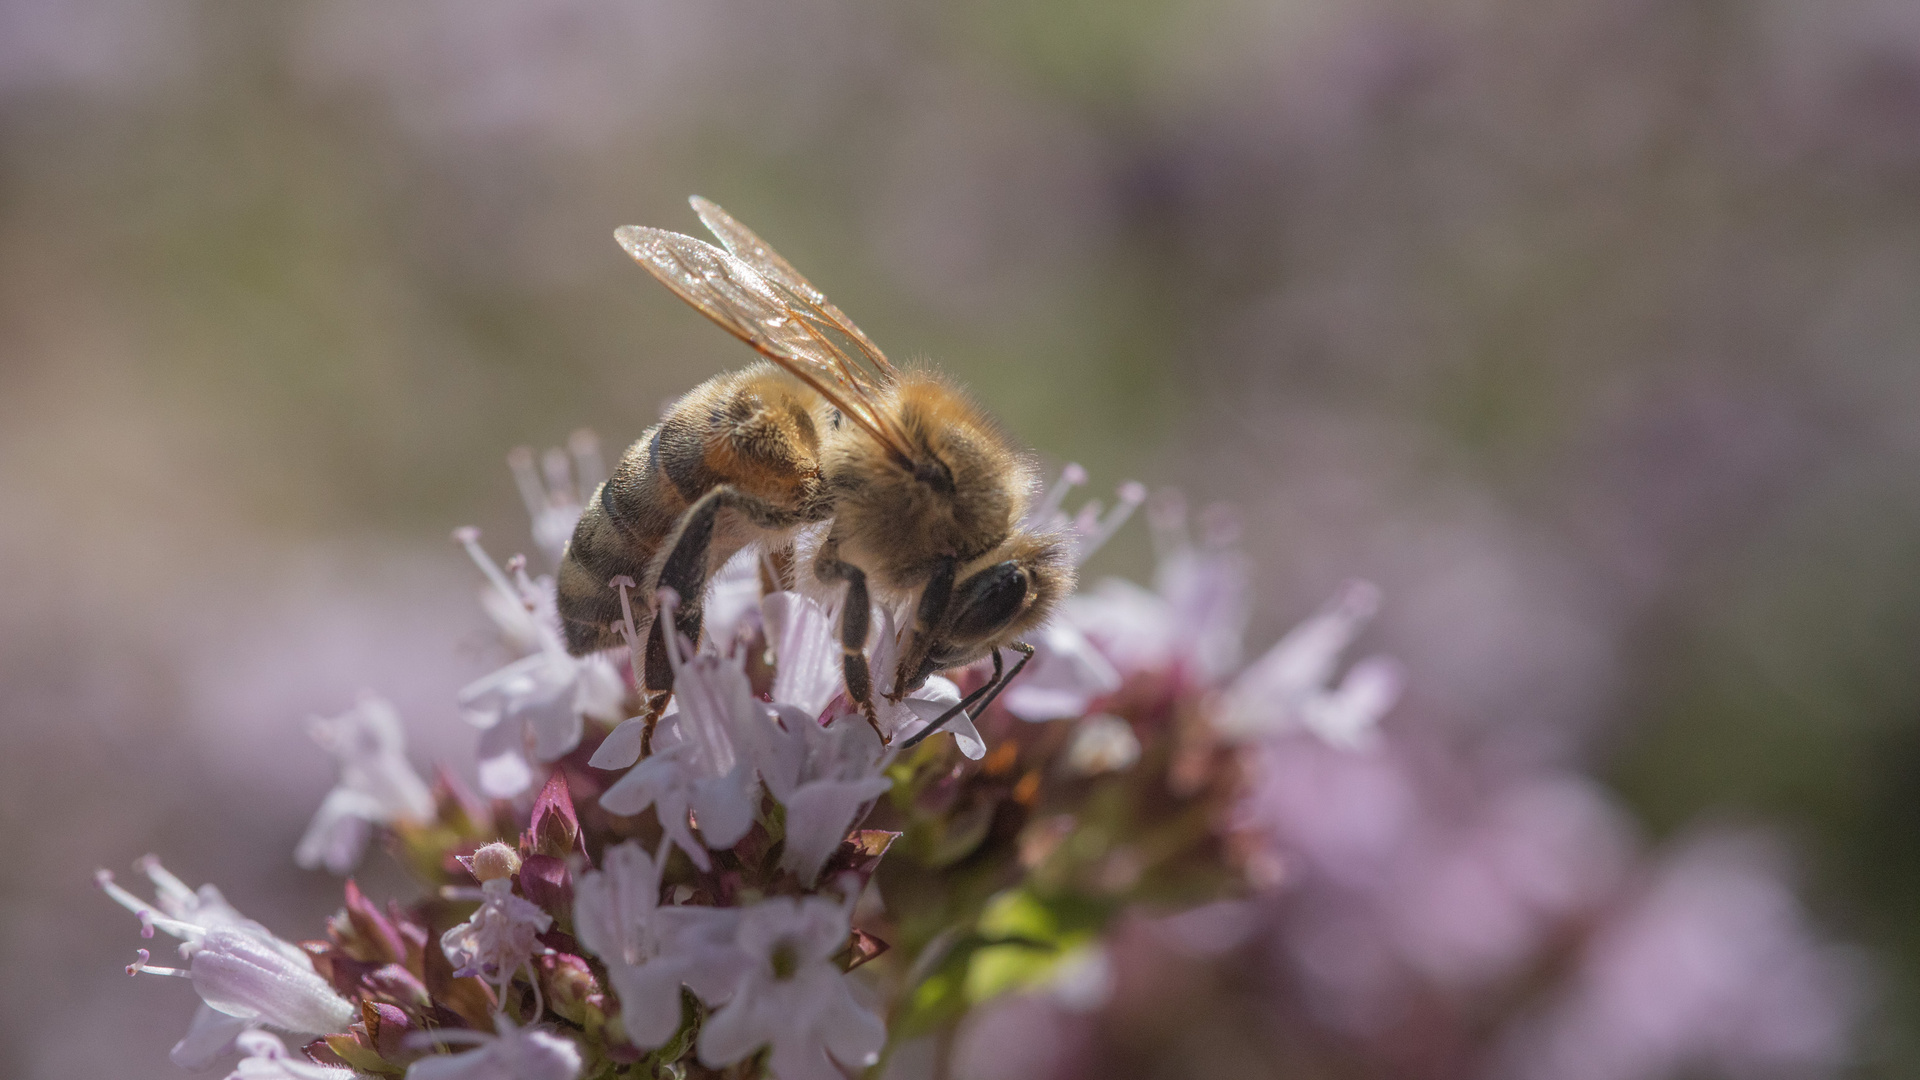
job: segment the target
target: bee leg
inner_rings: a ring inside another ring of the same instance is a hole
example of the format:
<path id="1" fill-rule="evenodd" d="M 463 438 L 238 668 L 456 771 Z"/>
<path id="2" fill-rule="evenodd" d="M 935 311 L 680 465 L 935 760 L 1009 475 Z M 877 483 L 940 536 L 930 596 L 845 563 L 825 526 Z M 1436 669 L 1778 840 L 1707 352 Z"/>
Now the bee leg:
<path id="1" fill-rule="evenodd" d="M 860 707 L 864 716 L 884 744 L 891 742 L 880 726 L 872 699 L 872 683 L 869 665 L 864 650 L 870 624 L 870 598 L 864 572 L 857 567 L 837 558 L 837 545 L 831 540 L 821 548 L 815 563 L 815 574 L 825 580 L 839 579 L 848 582 L 842 609 L 841 633 L 843 656 L 843 678 L 849 699 Z"/>
<path id="2" fill-rule="evenodd" d="M 880 727 L 873 702 L 870 669 L 864 650 L 870 619 L 870 601 L 864 573 L 856 567 L 842 563 L 843 573 L 849 583 L 842 613 L 843 677 L 849 698 L 860 707 L 867 721 L 885 745 L 891 741 Z"/>
<path id="3" fill-rule="evenodd" d="M 642 736 L 642 757 L 651 756 L 651 745 L 656 726 L 670 701 L 674 682 L 672 668 L 666 653 L 665 620 L 656 614 L 648 635 L 645 666 L 646 719 Z"/>
<path id="4" fill-rule="evenodd" d="M 972 715 L 982 716 L 999 695 L 1021 672 L 1028 662 L 1034 658 L 1036 650 L 1029 644 L 1014 640 L 1008 647 L 1022 654 L 1021 659 L 1016 662 L 1003 679 L 996 680 L 993 689 Z"/>
<path id="5" fill-rule="evenodd" d="M 791 511 L 725 484 L 716 486 L 698 499 L 682 516 L 656 579 L 656 586 L 673 588 L 681 600 L 674 620 L 676 630 L 697 648 L 700 638 L 705 590 L 716 518 L 721 510 L 735 510 L 760 527 L 771 529 L 784 528 L 797 523 L 798 517 Z M 654 686 L 656 652 L 650 640 L 648 661 L 649 685 Z M 658 667 L 666 668 L 665 642 L 662 636 L 658 651 Z M 670 689 L 672 680 L 669 670 L 662 687 Z M 663 633 L 656 618 L 656 635 Z"/>
<path id="6" fill-rule="evenodd" d="M 896 703 L 916 688 L 915 681 L 936 637 L 936 633 L 949 609 L 955 585 L 956 561 L 952 556 L 944 556 L 938 561 L 917 605 L 913 630 L 907 645 L 901 652 L 888 698 Z"/>

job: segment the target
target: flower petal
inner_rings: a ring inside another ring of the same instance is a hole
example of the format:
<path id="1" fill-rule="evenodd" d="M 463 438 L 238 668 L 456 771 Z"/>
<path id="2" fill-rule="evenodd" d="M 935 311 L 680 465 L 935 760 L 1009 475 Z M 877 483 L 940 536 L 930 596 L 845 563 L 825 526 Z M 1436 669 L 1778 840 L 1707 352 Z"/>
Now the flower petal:
<path id="1" fill-rule="evenodd" d="M 589 759 L 588 764 L 595 768 L 612 771 L 629 768 L 639 760 L 646 726 L 646 717 L 640 716 L 621 721 L 605 738 Z"/>
<path id="2" fill-rule="evenodd" d="M 335 787 L 325 798 L 296 847 L 294 862 L 303 869 L 313 869 L 324 864 L 333 873 L 343 875 L 351 871 L 358 862 L 370 835 L 372 821 L 381 816 L 382 808 L 372 797 L 345 787 Z"/>
<path id="3" fill-rule="evenodd" d="M 886 1041 L 885 1025 L 879 1017 L 854 999 L 847 975 L 826 967 L 822 973 L 832 977 L 821 979 L 821 992 L 826 1001 L 816 1028 L 833 1057 L 843 1064 L 857 1068 L 866 1068 L 876 1063 Z"/>
<path id="4" fill-rule="evenodd" d="M 650 1050 L 665 1044 L 679 1028 L 683 1019 L 679 972 L 674 965 L 659 963 L 635 965 L 609 962 L 609 978 L 621 1003 L 621 1014 L 628 1038 L 635 1046 Z"/>
<path id="5" fill-rule="evenodd" d="M 698 1039 L 698 1055 L 702 1063 L 717 1068 L 733 1064 L 743 1059 L 768 1041 L 764 1028 L 755 1017 L 757 998 L 753 993 L 743 992 L 713 1014 L 703 1023 Z"/>
<path id="6" fill-rule="evenodd" d="M 254 1017 L 229 1015 L 203 1003 L 196 1012 L 188 1032 L 171 1049 L 169 1057 L 173 1064 L 188 1071 L 199 1072 L 212 1068 L 214 1062 L 231 1048 L 236 1038 L 257 1022 Z"/>
<path id="7" fill-rule="evenodd" d="M 296 963 L 273 945 L 246 931 L 215 929 L 207 933 L 193 953 L 188 967 L 195 987 L 208 1005 L 228 1015 L 255 1017 L 268 1026 L 305 1034 L 344 1033 L 358 1011 L 313 970 L 311 963 Z"/>
<path id="8" fill-rule="evenodd" d="M 785 803 L 787 832 L 781 867 L 795 873 L 805 885 L 811 886 L 828 859 L 854 826 L 856 814 L 870 801 L 890 789 L 892 781 L 884 776 L 844 782 L 818 781 L 800 786 Z"/>
<path id="9" fill-rule="evenodd" d="M 690 805 L 702 837 L 708 846 L 717 850 L 730 848 L 742 838 L 752 826 L 754 808 L 750 797 L 754 786 L 750 774 L 742 765 L 726 776 L 697 779 L 693 783 Z"/>

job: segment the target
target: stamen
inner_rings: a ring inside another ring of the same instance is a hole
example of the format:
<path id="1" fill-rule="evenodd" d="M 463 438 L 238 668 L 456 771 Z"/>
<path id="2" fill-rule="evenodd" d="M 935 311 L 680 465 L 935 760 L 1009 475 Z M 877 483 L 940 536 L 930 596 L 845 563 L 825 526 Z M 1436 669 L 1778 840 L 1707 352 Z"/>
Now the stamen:
<path id="1" fill-rule="evenodd" d="M 610 585 L 618 590 L 624 621 L 617 625 L 624 630 L 629 652 L 629 663 L 636 693 L 643 684 L 640 664 L 642 647 L 633 616 L 628 590 L 636 587 L 636 583 L 630 576 L 622 574 L 611 579 Z"/>
<path id="2" fill-rule="evenodd" d="M 146 903 L 115 882 L 113 874 L 104 868 L 95 871 L 95 884 L 117 903 L 137 916 L 142 924 L 141 937 L 150 939 L 154 936 L 153 911 Z"/>
<path id="3" fill-rule="evenodd" d="M 1065 467 L 1057 480 L 1045 493 L 1040 503 L 1028 516 L 1029 520 L 1043 527 L 1053 521 L 1069 491 L 1075 486 L 1086 483 L 1088 477 L 1084 468 L 1076 463 L 1070 463 Z"/>
<path id="4" fill-rule="evenodd" d="M 1076 559 L 1082 563 L 1103 546 L 1130 518 L 1134 512 L 1146 499 L 1146 488 L 1138 482 L 1129 482 L 1122 485 L 1117 492 L 1119 502 L 1103 517 L 1099 517 L 1098 503 L 1090 503 L 1081 513 L 1077 526 L 1081 536 Z M 1088 510 L 1094 511 L 1090 516 Z"/>
<path id="5" fill-rule="evenodd" d="M 528 447 L 516 447 L 508 453 L 507 460 L 530 517 L 536 519 L 548 508 L 548 495 L 534 466 L 534 455 Z"/>
<path id="6" fill-rule="evenodd" d="M 537 970 L 530 959 L 524 965 L 533 991 L 534 1005 L 532 1016 L 532 1021 L 536 1023 L 540 1021 L 544 1015 L 544 1001 Z M 541 955 L 551 954 L 553 949 L 544 949 Z"/>
<path id="7" fill-rule="evenodd" d="M 112 899 L 140 919 L 142 927 L 141 934 L 143 938 L 152 938 L 156 928 L 182 940 L 197 941 L 205 935 L 206 929 L 201 926 L 157 914 L 150 905 L 116 883 L 110 870 L 100 869 L 95 872 L 95 883 Z"/>
<path id="8" fill-rule="evenodd" d="M 133 964 L 127 965 L 125 969 L 129 976 L 144 974 L 191 978 L 191 973 L 187 969 L 154 966 L 148 963 L 151 957 L 150 952 L 144 948 L 137 950 L 137 961 Z"/>
<path id="9" fill-rule="evenodd" d="M 672 587 L 664 586 L 656 591 L 656 620 L 664 620 L 665 635 L 669 662 L 678 681 L 683 664 L 691 662 L 693 655 L 692 647 L 676 630 L 674 620 L 680 600 L 679 594 Z M 683 657 L 681 650 L 683 643 L 688 647 Z"/>
<path id="10" fill-rule="evenodd" d="M 548 507 L 563 506 L 572 501 L 575 487 L 569 461 L 566 452 L 557 448 L 550 448 L 542 455 L 542 468 L 546 478 Z"/>
<path id="11" fill-rule="evenodd" d="M 606 478 L 607 473 L 597 437 L 590 429 L 579 429 L 569 437 L 568 446 L 574 460 L 574 477 L 578 487 L 579 501 L 583 503 Z"/>
<path id="12" fill-rule="evenodd" d="M 1184 499 L 1178 491 L 1164 490 L 1149 498 L 1147 506 L 1148 523 L 1157 561 L 1164 562 L 1176 553 L 1192 546 L 1187 527 L 1187 514 Z"/>
<path id="13" fill-rule="evenodd" d="M 507 570 L 512 576 L 515 587 L 519 590 L 520 599 L 530 613 L 537 609 L 539 594 L 536 587 L 526 571 L 527 559 L 523 554 L 516 554 L 507 561 Z"/>
<path id="14" fill-rule="evenodd" d="M 178 877 L 165 870 L 157 856 L 148 854 L 135 861 L 134 867 L 147 876 L 161 896 L 171 898 L 183 906 L 197 902 L 197 894 Z"/>
<path id="15" fill-rule="evenodd" d="M 471 525 L 454 530 L 453 539 L 464 547 L 473 561 L 492 584 L 509 600 L 517 604 L 524 603 L 522 596 L 516 591 L 512 584 L 479 544 L 480 531 Z"/>

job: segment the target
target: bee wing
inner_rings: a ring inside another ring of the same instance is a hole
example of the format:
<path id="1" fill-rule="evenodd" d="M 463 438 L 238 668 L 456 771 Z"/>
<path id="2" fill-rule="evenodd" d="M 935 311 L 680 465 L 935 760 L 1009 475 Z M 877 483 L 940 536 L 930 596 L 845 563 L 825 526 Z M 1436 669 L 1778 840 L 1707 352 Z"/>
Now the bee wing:
<path id="1" fill-rule="evenodd" d="M 843 414 L 903 458 L 910 457 L 903 437 L 876 407 L 871 385 L 849 377 L 854 366 L 804 315 L 791 307 L 786 296 L 745 262 L 702 241 L 666 230 L 624 225 L 615 231 L 615 238 L 632 257 L 683 300 L 821 394 Z"/>
<path id="2" fill-rule="evenodd" d="M 815 286 L 761 238 L 713 202 L 697 195 L 690 198 L 690 203 L 704 224 L 730 253 L 753 268 L 768 281 L 789 293 L 811 310 L 813 314 L 851 339 L 883 378 L 890 378 L 896 370 L 877 346 Z"/>

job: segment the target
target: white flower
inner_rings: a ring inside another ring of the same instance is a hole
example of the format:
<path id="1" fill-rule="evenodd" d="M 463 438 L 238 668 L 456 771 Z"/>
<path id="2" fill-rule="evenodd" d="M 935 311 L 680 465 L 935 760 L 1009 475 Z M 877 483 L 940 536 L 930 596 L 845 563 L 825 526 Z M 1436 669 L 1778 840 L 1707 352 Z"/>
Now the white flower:
<path id="1" fill-rule="evenodd" d="M 1251 610 L 1245 560 L 1232 545 L 1230 530 L 1216 527 L 1204 546 L 1196 546 L 1187 538 L 1184 509 L 1169 497 L 1152 516 L 1158 556 L 1154 591 L 1119 579 L 1107 578 L 1094 589 L 1067 598 L 1061 614 L 1095 644 L 1121 673 L 1172 672 L 1202 687 L 1214 685 L 1239 665 L 1244 632 Z"/>
<path id="2" fill-rule="evenodd" d="M 442 891 L 448 898 L 480 900 L 481 906 L 464 922 L 447 930 L 441 938 L 442 950 L 455 968 L 455 977 L 477 976 L 493 984 L 501 997 L 517 973 L 536 954 L 545 952 L 536 937 L 550 928 L 553 920 L 538 906 L 512 892 L 513 878 L 507 875 L 483 881 L 479 889 L 451 888 Z"/>
<path id="3" fill-rule="evenodd" d="M 1332 682 L 1341 654 L 1379 608 L 1379 589 L 1366 582 L 1351 582 L 1318 612 L 1284 636 L 1274 647 L 1248 667 L 1227 689 L 1213 720 L 1222 737 L 1240 742 L 1303 727 L 1338 748 L 1362 748 L 1374 740 L 1377 720 L 1397 701 L 1403 679 L 1399 664 L 1386 657 L 1373 657 L 1356 664 L 1336 687 Z"/>
<path id="4" fill-rule="evenodd" d="M 844 675 L 839 634 L 833 615 L 815 599 L 790 592 L 770 594 L 763 602 L 763 618 L 777 661 L 773 700 L 819 718 L 842 693 Z M 961 696 L 952 681 L 935 675 L 897 704 L 887 699 L 904 634 L 890 608 L 876 605 L 869 641 L 869 666 L 874 678 L 875 717 L 892 744 L 911 737 L 960 701 Z M 985 755 L 985 745 L 969 716 L 959 712 L 941 730 L 952 733 L 964 755 L 975 760 Z"/>
<path id="5" fill-rule="evenodd" d="M 751 826 L 759 790 L 758 763 L 768 751 L 775 732 L 766 706 L 754 697 L 741 660 L 706 653 L 687 657 L 688 645 L 676 634 L 668 651 L 675 673 L 675 702 L 679 709 L 657 725 L 651 755 L 640 761 L 601 795 L 601 807 L 623 816 L 638 814 L 651 805 L 666 835 L 703 870 L 712 865 L 705 848 L 726 849 L 738 842 Z M 624 754 L 596 754 L 593 762 L 601 767 L 615 767 Z M 619 746 L 639 752 L 629 720 Z M 706 844 L 695 839 L 689 825 L 690 811 Z"/>
<path id="6" fill-rule="evenodd" d="M 582 947 L 602 958 L 621 1006 L 622 1023 L 632 1044 L 649 1050 L 668 1041 L 683 1021 L 680 987 L 686 982 L 706 999 L 723 995 L 737 976 L 740 965 L 730 943 L 738 910 L 697 907 L 662 907 L 659 903 L 661 865 L 632 841 L 607 848 L 601 870 L 583 872 L 576 885 L 575 932 Z"/>
<path id="7" fill-rule="evenodd" d="M 405 1074 L 406 1080 L 575 1080 L 582 1068 L 582 1057 L 575 1042 L 539 1027 L 518 1028 L 503 1014 L 494 1016 L 495 1035 L 468 1030 L 450 1029 L 409 1034 L 405 1042 L 416 1048 L 432 1047 L 435 1043 L 472 1045 L 474 1049 L 457 1054 L 428 1056 L 411 1063 Z"/>
<path id="8" fill-rule="evenodd" d="M 483 731 L 477 754 L 480 785 L 487 795 L 510 799 L 532 786 L 535 778 L 533 762 L 551 762 L 573 749 L 581 739 L 583 715 L 611 721 L 619 719 L 627 692 L 618 672 L 603 654 L 577 658 L 568 654 L 540 593 L 551 593 L 550 578 L 537 587 L 519 571 L 520 583 L 511 582 L 479 546 L 476 531 L 464 528 L 455 534 L 493 586 L 497 609 L 511 612 L 516 604 L 526 614 L 523 624 L 503 619 L 503 627 L 516 626 L 536 643 L 534 652 L 466 686 L 457 699 L 464 716 Z"/>
<path id="9" fill-rule="evenodd" d="M 844 1080 L 845 1068 L 863 1069 L 876 1063 L 887 1036 L 880 1018 L 854 998 L 848 976 L 831 960 L 847 943 L 849 928 L 847 909 L 822 897 L 770 899 L 743 910 L 735 942 L 746 963 L 726 1003 L 705 1021 L 698 1039 L 698 1058 L 714 1069 L 732 1065 L 770 1044 L 770 1073 L 779 1080 Z"/>
<path id="10" fill-rule="evenodd" d="M 758 545 L 750 545 L 737 553 L 713 574 L 708 582 L 702 609 L 704 636 L 722 651 L 730 651 L 731 645 L 743 635 L 749 635 L 757 624 L 762 598 L 761 569 L 762 551 Z"/>
<path id="11" fill-rule="evenodd" d="M 762 600 L 762 616 L 768 640 L 777 660 L 772 696 L 774 701 L 798 708 L 818 718 L 842 689 L 843 671 L 840 639 L 831 616 L 822 603 L 794 591 L 768 593 Z"/>
<path id="12" fill-rule="evenodd" d="M 96 881 L 110 897 L 140 917 L 143 936 L 151 937 L 156 929 L 182 940 L 180 953 L 188 966 L 183 969 L 152 966 L 145 948 L 127 971 L 189 978 L 204 1002 L 189 1031 L 169 1056 L 183 1068 L 206 1069 L 247 1027 L 268 1026 L 303 1035 L 341 1033 L 358 1015 L 358 1010 L 316 973 L 309 957 L 297 946 L 282 940 L 232 908 L 211 885 L 191 891 L 150 856 L 140 866 L 154 883 L 160 913 L 114 882 L 109 871 L 96 871 Z"/>
<path id="13" fill-rule="evenodd" d="M 896 703 L 887 698 L 893 684 L 896 664 L 906 631 L 899 627 L 892 611 L 881 607 L 875 620 L 878 637 L 870 650 L 870 665 L 875 674 L 874 701 L 876 716 L 891 746 L 912 738 L 959 703 L 962 697 L 954 683 L 942 676 L 931 676 L 921 687 Z M 976 761 L 985 755 L 986 746 L 971 718 L 965 711 L 959 711 L 942 726 L 940 733 L 952 735 L 963 756 Z"/>
<path id="14" fill-rule="evenodd" d="M 1129 723 L 1121 717 L 1102 713 L 1086 717 L 1077 724 L 1072 741 L 1067 749 L 1066 762 L 1069 771 L 1082 775 L 1093 775 L 1105 772 L 1124 770 L 1136 762 L 1141 754 L 1141 746 Z"/>
<path id="15" fill-rule="evenodd" d="M 576 431 L 568 440 L 569 453 L 551 447 L 540 457 L 540 469 L 536 471 L 534 454 L 527 448 L 517 448 L 508 455 L 508 462 L 527 507 L 535 544 L 554 566 L 559 564 L 587 501 L 607 475 L 596 439 L 590 431 Z"/>
<path id="16" fill-rule="evenodd" d="M 435 805 L 428 787 L 406 760 L 403 730 L 397 713 L 386 700 L 367 694 L 354 709 L 336 718 L 315 720 L 309 728 L 314 741 L 338 760 L 339 780 L 323 801 L 295 850 L 296 863 L 307 870 L 323 864 L 333 873 L 346 874 L 359 862 L 372 825 L 431 819 Z"/>
<path id="17" fill-rule="evenodd" d="M 888 755 L 870 726 L 855 714 L 843 714 L 824 726 L 800 708 L 780 706 L 780 719 L 785 730 L 782 744 L 765 776 L 768 787 L 786 810 L 786 834 L 781 866 L 797 875 L 804 884 L 812 885 L 827 861 L 874 799 L 889 790 L 893 782 L 881 772 Z"/>
<path id="18" fill-rule="evenodd" d="M 1018 680 L 1009 685 L 1000 700 L 1009 712 L 1025 720 L 1037 722 L 1083 716 L 1092 700 L 1118 690 L 1122 679 L 1114 667 L 1085 636 L 1071 618 L 1055 618 L 1027 638 L 1036 652 Z M 1071 520 L 1060 507 L 1068 490 L 1087 479 L 1083 468 L 1070 464 L 1039 504 L 1023 519 L 1023 529 L 1064 532 L 1068 536 L 1075 566 L 1084 564 L 1128 519 L 1145 497 L 1145 490 L 1138 482 L 1121 485 L 1115 507 L 1103 517 L 1098 500 L 1088 502 Z"/>
<path id="19" fill-rule="evenodd" d="M 234 1041 L 245 1055 L 228 1075 L 226 1080 L 354 1080 L 359 1074 L 348 1068 L 321 1065 L 289 1054 L 284 1044 L 278 1037 L 264 1031 L 250 1030 L 242 1033 Z"/>

